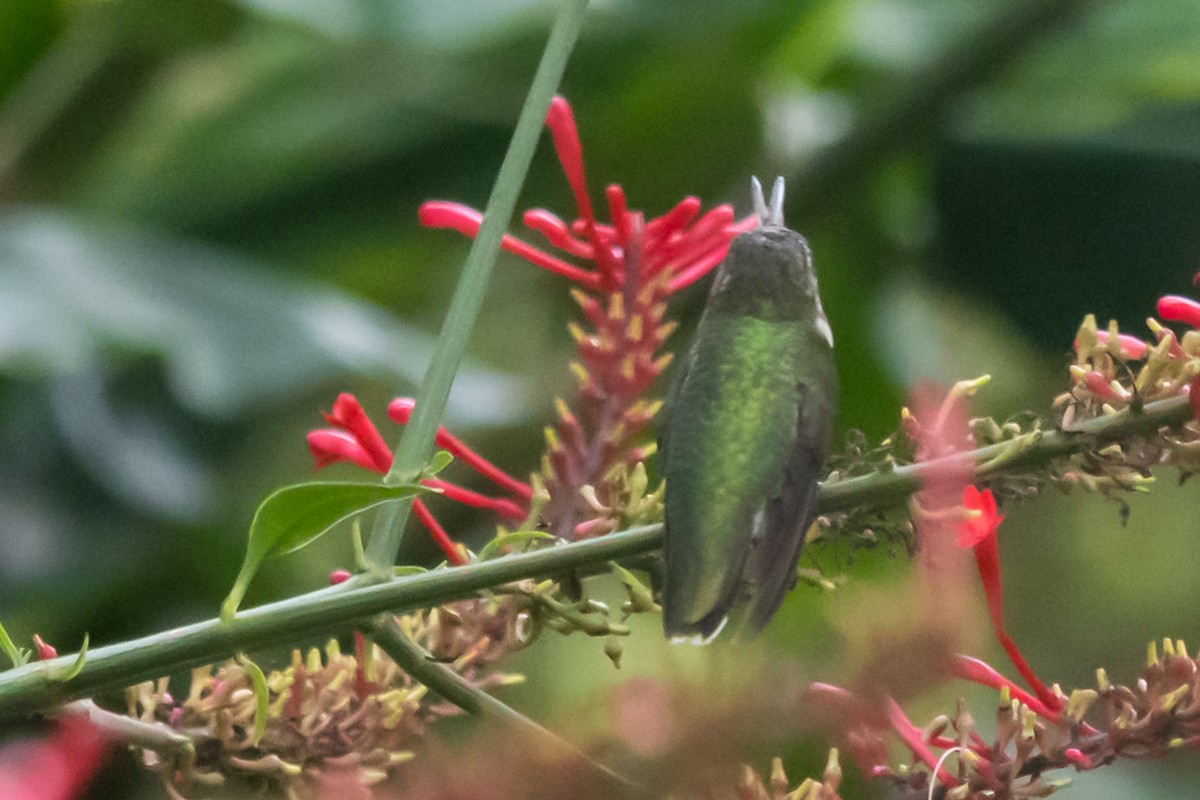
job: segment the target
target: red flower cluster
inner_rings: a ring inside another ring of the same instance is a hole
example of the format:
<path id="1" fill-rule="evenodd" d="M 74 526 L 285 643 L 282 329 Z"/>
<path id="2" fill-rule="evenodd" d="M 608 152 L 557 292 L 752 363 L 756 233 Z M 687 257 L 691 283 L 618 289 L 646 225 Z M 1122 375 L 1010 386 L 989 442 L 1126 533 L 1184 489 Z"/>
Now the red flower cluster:
<path id="1" fill-rule="evenodd" d="M 308 445 L 319 469 L 336 462 L 348 462 L 384 475 L 391 467 L 393 454 L 353 394 L 343 393 L 335 401 L 332 412 L 323 415 L 332 428 L 311 431 L 307 436 Z M 508 497 L 491 497 L 436 478 L 423 478 L 422 483 L 448 498 L 469 506 L 490 510 L 509 522 L 521 522 L 527 517 L 532 486 L 507 474 L 477 453 L 443 427 L 438 427 L 436 445 L 498 485 Z M 420 499 L 413 501 L 414 513 L 452 564 L 464 564 L 466 558 Z M 388 405 L 388 417 L 402 426 L 410 420 L 414 401 L 408 398 L 397 398 Z"/>
<path id="2" fill-rule="evenodd" d="M 1194 329 L 1180 336 L 1151 317 L 1147 323 L 1158 341 L 1153 345 L 1138 337 L 1109 330 L 1093 330 L 1094 339 L 1101 349 L 1113 348 L 1108 352 L 1129 361 L 1158 361 L 1142 367 L 1133 388 L 1121 385 L 1122 371 L 1116 373 L 1104 360 L 1096 361 L 1094 351 L 1080 351 L 1081 339 L 1077 337 L 1075 345 L 1080 361 L 1072 370 L 1080 387 L 1099 401 L 1120 408 L 1132 402 L 1136 396 L 1145 401 L 1186 393 L 1189 397 L 1195 418 L 1200 421 L 1200 374 L 1190 375 L 1187 370 L 1196 368 L 1190 364 L 1200 353 L 1200 342 L 1195 331 L 1200 330 L 1200 302 L 1191 298 L 1175 295 L 1159 297 L 1156 308 L 1158 317 L 1168 322 L 1180 323 Z M 1094 328 L 1094 320 L 1090 316 L 1080 336 L 1089 325 Z M 1200 272 L 1193 281 L 1200 286 Z M 1110 344 L 1115 334 L 1116 346 Z"/>
<path id="3" fill-rule="evenodd" d="M 659 350 L 676 325 L 664 321 L 667 297 L 709 273 L 724 257 L 732 237 L 757 225 L 755 216 L 736 221 L 731 207 L 723 204 L 701 215 L 701 201 L 688 196 L 666 214 L 646 222 L 642 213 L 628 208 L 623 189 L 614 183 L 605 190 L 611 223 L 598 222 L 587 189 L 581 145 L 570 105 L 560 97 L 553 100 L 546 119 L 562 167 L 575 198 L 578 216 L 571 224 L 543 209 L 525 212 L 524 223 L 570 259 L 586 263 L 584 267 L 507 234 L 501 247 L 578 285 L 571 293 L 591 329 L 573 323 L 569 329 L 578 346 L 579 361 L 570 365 L 580 385 L 574 409 L 561 399 L 554 402 L 559 416 L 556 428 L 547 428 L 548 449 L 542 469 L 550 499 L 542 514 L 552 533 L 566 540 L 612 531 L 616 522 L 595 511 L 615 498 L 613 466 L 632 466 L 653 452 L 653 447 L 635 444 L 662 404 L 641 399 L 672 358 Z M 342 394 L 325 419 L 334 427 L 311 432 L 307 438 L 318 467 L 343 460 L 384 474 L 392 463 L 392 453 L 353 396 Z M 497 513 L 504 520 L 517 523 L 528 517 L 532 488 L 495 467 L 442 428 L 437 443 L 497 485 L 506 496 L 488 497 L 432 477 L 422 482 L 453 500 Z M 478 234 L 483 214 L 467 206 L 446 200 L 423 203 L 418 214 L 422 225 L 454 229 L 472 238 Z M 422 501 L 417 500 L 412 508 L 452 563 L 462 563 L 464 557 Z M 388 414 L 398 424 L 407 424 L 413 401 L 398 398 L 389 405 Z M 585 498 L 586 485 L 595 490 Z"/>
<path id="4" fill-rule="evenodd" d="M 876 777 L 892 774 L 885 737 L 889 733 L 897 737 L 943 786 L 951 789 L 963 783 L 944 766 L 947 754 L 965 750 L 974 756 L 972 769 L 988 781 L 1014 778 L 995 775 L 993 761 L 997 756 L 993 746 L 972 729 L 965 738 L 954 738 L 943 732 L 949 723 L 943 717 L 940 726 L 924 730 L 913 724 L 893 698 L 884 694 L 875 704 L 843 688 L 823 683 L 810 685 L 810 696 L 823 706 L 834 710 L 843 728 L 848 748 L 866 774 Z M 993 631 L 1031 690 L 1027 692 L 980 659 L 961 654 L 950 657 L 949 672 L 967 680 L 1003 691 L 1050 724 L 1065 725 L 1067 699 L 1047 686 L 1034 673 L 1004 628 L 1002 588 L 997 533 L 1004 518 L 998 511 L 993 493 L 967 484 L 962 493 L 962 507 L 969 515 L 957 524 L 957 546 L 972 549 L 986 598 Z M 1068 759 L 1075 758 L 1080 769 L 1087 756 L 1079 752 L 1065 755 Z M 1083 733 L 1096 733 L 1087 723 L 1079 723 Z"/>
<path id="5" fill-rule="evenodd" d="M 569 540 L 611 531 L 615 521 L 597 517 L 580 492 L 586 486 L 592 486 L 601 505 L 610 504 L 617 489 L 608 478 L 616 465 L 633 466 L 654 450 L 635 443 L 661 405 L 641 399 L 671 360 L 671 355 L 658 352 L 676 325 L 664 321 L 667 298 L 710 272 L 723 258 L 733 237 L 758 223 L 753 216 L 736 221 L 731 207 L 723 204 L 701 215 L 700 199 L 688 196 L 667 213 L 646 222 L 642 212 L 629 209 L 622 186 L 610 184 L 605 193 L 611 223 L 602 223 L 596 218 L 587 185 L 581 145 L 570 105 L 560 96 L 552 101 L 546 120 L 561 165 L 575 199 L 578 217 L 570 223 L 543 209 L 526 211 L 523 222 L 574 263 L 510 235 L 503 238 L 502 247 L 535 265 L 568 278 L 577 285 L 571 292 L 590 328 L 572 324 L 569 329 L 578 346 L 579 360 L 571 366 L 579 384 L 575 403 L 555 402 L 559 417 L 556 429 L 548 431 L 548 450 L 543 470 L 550 501 L 544 513 L 554 535 Z M 453 228 L 471 237 L 477 235 L 483 217 L 478 211 L 457 203 L 436 200 L 420 207 L 420 221 L 426 226 Z"/>

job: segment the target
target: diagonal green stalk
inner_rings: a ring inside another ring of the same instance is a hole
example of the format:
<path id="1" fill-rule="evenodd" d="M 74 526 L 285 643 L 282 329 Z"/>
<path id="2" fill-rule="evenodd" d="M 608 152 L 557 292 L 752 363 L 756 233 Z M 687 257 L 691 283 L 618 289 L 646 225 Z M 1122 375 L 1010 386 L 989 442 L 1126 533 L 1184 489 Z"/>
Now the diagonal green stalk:
<path id="1" fill-rule="evenodd" d="M 373 616 L 383 613 L 402 613 L 474 596 L 481 590 L 528 578 L 544 578 L 653 551 L 660 545 L 661 525 L 650 525 L 595 539 L 566 544 L 455 568 L 441 569 L 369 585 L 356 585 L 351 582 L 241 611 L 225 624 L 216 618 L 124 642 L 90 650 L 80 672 L 68 682 L 57 678 L 78 659 L 74 653 L 0 672 L 0 718 L 44 709 L 109 690 L 119 690 L 137 682 L 231 657 L 239 651 L 294 644 L 298 637 L 319 637 L 365 627 Z"/>
<path id="2" fill-rule="evenodd" d="M 644 790 L 617 773 L 597 762 L 566 740 L 515 710 L 492 695 L 475 687 L 447 666 L 431 659 L 430 655 L 404 634 L 392 614 L 378 615 L 368 630 L 369 635 L 402 669 L 417 681 L 442 695 L 447 700 L 473 716 L 490 718 L 508 725 L 515 733 L 531 736 L 552 746 L 579 763 L 621 796 L 647 796 Z"/>
<path id="3" fill-rule="evenodd" d="M 190 667 L 215 662 L 243 650 L 294 643 L 297 636 L 320 636 L 369 626 L 371 617 L 383 613 L 401 613 L 475 595 L 478 591 L 525 578 L 548 577 L 653 552 L 661 545 L 661 525 L 650 525 L 591 539 L 448 569 L 442 569 L 371 585 L 343 584 L 243 611 L 226 625 L 216 618 L 137 639 L 90 650 L 78 674 L 65 682 L 61 677 L 79 658 L 73 654 L 0 672 L 0 720 L 19 714 L 38 711 Z M 982 478 L 1037 466 L 1069 454 L 1099 448 L 1108 443 L 1177 427 L 1193 417 L 1186 396 L 1148 403 L 1141 413 L 1125 413 L 1088 420 L 1067 431 L 1048 431 L 1018 443 L 1006 442 L 950 457 L 868 474 L 822 486 L 819 506 L 824 513 L 863 505 L 884 506 L 899 504 L 920 487 L 922 479 L 954 462 L 972 466 Z"/>
<path id="4" fill-rule="evenodd" d="M 885 506 L 901 503 L 911 494 L 919 489 L 923 478 L 951 465 L 968 466 L 977 477 L 986 478 L 1035 466 L 1072 453 L 1099 448 L 1108 443 L 1133 437 L 1150 435 L 1164 427 L 1178 427 L 1193 416 L 1187 397 L 1176 397 L 1147 404 L 1141 413 L 1124 412 L 1118 415 L 1096 417 L 1078 424 L 1071 429 L 1028 433 L 1014 439 L 939 459 L 907 465 L 886 471 L 872 473 L 822 485 L 819 500 L 820 512 L 844 511 L 865 504 Z"/>
<path id="5" fill-rule="evenodd" d="M 424 379 L 418 393 L 412 416 L 398 445 L 392 467 L 384 479 L 388 483 L 401 483 L 415 479 L 430 457 L 451 386 L 479 312 L 500 247 L 502 236 L 510 225 L 520 190 L 533 156 L 547 112 L 581 28 L 588 0 L 562 0 L 540 63 L 534 77 L 484 213 L 480 230 L 472 245 Z M 377 516 L 366 551 L 367 564 L 378 580 L 389 573 L 398 553 L 402 532 L 412 500 L 400 500 L 385 505 Z"/>

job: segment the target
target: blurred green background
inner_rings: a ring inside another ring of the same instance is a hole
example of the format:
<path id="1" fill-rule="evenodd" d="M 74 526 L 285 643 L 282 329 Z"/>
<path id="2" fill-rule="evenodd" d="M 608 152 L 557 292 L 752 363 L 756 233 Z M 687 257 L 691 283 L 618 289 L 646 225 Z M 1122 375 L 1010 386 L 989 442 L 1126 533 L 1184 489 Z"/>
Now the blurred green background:
<path id="1" fill-rule="evenodd" d="M 0 2 L 0 618 L 16 638 L 39 632 L 62 649 L 113 641 L 213 615 L 239 564 L 249 517 L 266 491 L 311 474 L 303 437 L 340 390 L 354 391 L 379 421 L 387 398 L 415 390 L 468 246 L 460 236 L 417 227 L 416 205 L 433 197 L 483 205 L 539 55 L 554 4 L 548 0 L 57 0 Z M 1191 3 L 934 0 L 615 0 L 595 3 L 561 89 L 575 107 L 593 191 L 618 180 L 634 205 L 655 216 L 689 193 L 748 212 L 748 175 L 789 177 L 789 223 L 810 236 L 835 333 L 843 390 L 840 425 L 878 437 L 893 430 L 907 384 L 993 374 L 978 410 L 1003 416 L 1029 408 L 1044 413 L 1062 384 L 1073 331 L 1086 311 L 1138 333 L 1158 294 L 1186 292 L 1200 263 L 1200 22 Z M 1091 497 L 1046 496 L 1010 509 L 1002 540 L 1012 631 L 1040 672 L 1067 685 L 1090 683 L 1095 666 L 1130 677 L 1151 637 L 1199 638 L 1200 499 L 1165 473 L 1155 494 L 1138 498 L 1124 527 L 1116 505 Z M 536 467 L 553 394 L 569 391 L 567 322 L 575 314 L 562 280 L 503 256 L 448 415 L 452 428 L 518 475 Z M 630 675 L 701 674 L 740 656 L 666 649 L 650 621 L 627 643 L 625 668 L 614 672 L 597 641 L 547 639 L 518 660 L 531 679 L 508 698 L 552 727 Z M 836 681 L 846 631 L 863 626 L 907 564 L 868 552 L 841 564 L 852 580 L 832 595 L 799 589 L 757 649 Z M 1189 794 L 1198 764 L 1187 757 L 1169 763 L 1105 769 L 1065 796 L 1170 798 Z M 331 536 L 309 551 L 269 566 L 248 599 L 255 602 L 322 585 L 331 568 L 350 563 L 346 536 Z M 574 203 L 546 141 L 527 181 L 523 202 L 571 216 Z M 160 788 L 120 761 L 93 796 L 158 796 Z M 676 298 L 684 342 L 708 288 L 702 283 Z M 784 748 L 793 775 L 817 770 L 820 745 Z M 439 514 L 452 531 L 481 533 L 489 522 L 449 507 Z M 946 709 L 961 685 L 914 706 L 914 719 Z M 1004 664 L 988 636 L 980 636 L 980 655 Z M 974 692 L 981 719 L 993 699 Z"/>

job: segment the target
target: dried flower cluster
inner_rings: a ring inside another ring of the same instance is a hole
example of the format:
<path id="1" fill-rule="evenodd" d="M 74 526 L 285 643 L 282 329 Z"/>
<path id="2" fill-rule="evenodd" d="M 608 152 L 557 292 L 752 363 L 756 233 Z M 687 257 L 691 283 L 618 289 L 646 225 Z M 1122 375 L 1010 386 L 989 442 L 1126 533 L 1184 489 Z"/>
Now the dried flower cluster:
<path id="1" fill-rule="evenodd" d="M 1062 427 L 1069 430 L 1081 421 L 1103 415 L 1136 414 L 1147 402 L 1188 395 L 1196 418 L 1177 431 L 1163 432 L 1132 443 L 1115 443 L 1099 451 L 1074 457 L 1069 468 L 1060 471 L 1059 480 L 1110 493 L 1121 491 L 1142 491 L 1151 479 L 1149 469 L 1158 464 L 1177 466 L 1184 478 L 1200 470 L 1200 329 L 1200 303 L 1189 298 L 1168 295 L 1158 299 L 1157 314 L 1168 322 L 1180 323 L 1190 328 L 1179 335 L 1151 316 L 1146 323 L 1157 341 L 1153 344 L 1119 331 L 1114 320 L 1109 323 L 1107 330 L 1098 330 L 1094 316 L 1088 314 L 1080 328 L 1075 341 L 1076 358 L 1070 369 L 1073 382 L 1071 390 L 1055 399 L 1055 405 L 1063 408 Z"/>
<path id="2" fill-rule="evenodd" d="M 764 781 L 758 773 L 748 766 L 744 767 L 737 793 L 738 800 L 840 800 L 839 789 L 842 777 L 838 749 L 831 749 L 822 777 L 822 781 L 817 781 L 811 778 L 805 779 L 797 788 L 792 789 L 781 760 L 777 758 L 773 759 L 768 779 Z"/>
<path id="3" fill-rule="evenodd" d="M 188 697 L 178 702 L 169 691 L 167 679 L 139 684 L 128 691 L 129 714 L 143 721 L 163 724 L 192 738 L 195 748 L 180 755 L 142 750 L 145 765 L 161 774 L 172 797 L 193 796 L 207 788 L 233 786 L 280 790 L 289 798 L 317 797 L 332 775 L 339 781 L 349 772 L 363 786 L 384 782 L 411 757 L 427 726 L 438 718 L 459 713 L 457 708 L 443 701 L 431 702 L 425 687 L 413 681 L 377 647 L 356 636 L 356 653 L 344 655 L 335 640 L 321 650 L 294 651 L 290 667 L 266 673 L 267 712 L 260 736 L 255 730 L 258 699 L 252 667 L 238 661 L 193 670 Z M 518 620 L 514 603 L 505 597 L 497 601 L 473 600 L 398 618 L 404 632 L 478 688 L 489 689 L 517 681 L 521 677 L 485 670 L 510 652 Z"/>
<path id="4" fill-rule="evenodd" d="M 868 774 L 890 786 L 888 797 L 898 800 L 924 800 L 930 796 L 947 800 L 1004 800 L 1047 796 L 1070 781 L 1051 774 L 1061 770 L 1088 771 L 1124 758 L 1139 759 L 1160 757 L 1177 748 L 1200 749 L 1200 663 L 1187 652 L 1184 642 L 1164 639 L 1162 656 L 1151 642 L 1147 665 L 1132 686 L 1112 683 L 1103 669 L 1097 670 L 1097 687 L 1077 689 L 1067 695 L 1054 687 L 1060 708 L 1054 712 L 1037 701 L 1028 704 L 1016 698 L 1005 684 L 996 710 L 994 739 L 987 741 L 980 734 L 975 719 L 961 701 L 954 714 L 940 716 L 919 729 L 896 710 L 887 715 L 875 713 L 855 699 L 841 698 L 854 721 L 843 734 L 852 755 Z M 910 763 L 892 766 L 886 760 L 888 737 L 898 733 L 916 758 Z M 979 673 L 979 661 L 965 671 Z"/>

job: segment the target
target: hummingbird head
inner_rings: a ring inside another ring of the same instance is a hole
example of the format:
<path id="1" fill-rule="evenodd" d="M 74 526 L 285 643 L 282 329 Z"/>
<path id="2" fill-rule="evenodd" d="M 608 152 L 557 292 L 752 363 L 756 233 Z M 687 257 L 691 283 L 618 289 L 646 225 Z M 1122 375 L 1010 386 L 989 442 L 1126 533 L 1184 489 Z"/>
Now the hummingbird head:
<path id="1" fill-rule="evenodd" d="M 818 314 L 823 317 L 811 252 L 807 242 L 799 233 L 786 227 L 783 219 L 784 179 L 780 177 L 774 182 L 769 205 L 765 200 L 761 183 L 755 178 L 751 178 L 752 198 L 761 226 L 738 235 L 731 243 L 728 252 L 715 277 L 710 302 L 715 310 L 776 320 L 803 320 Z"/>

